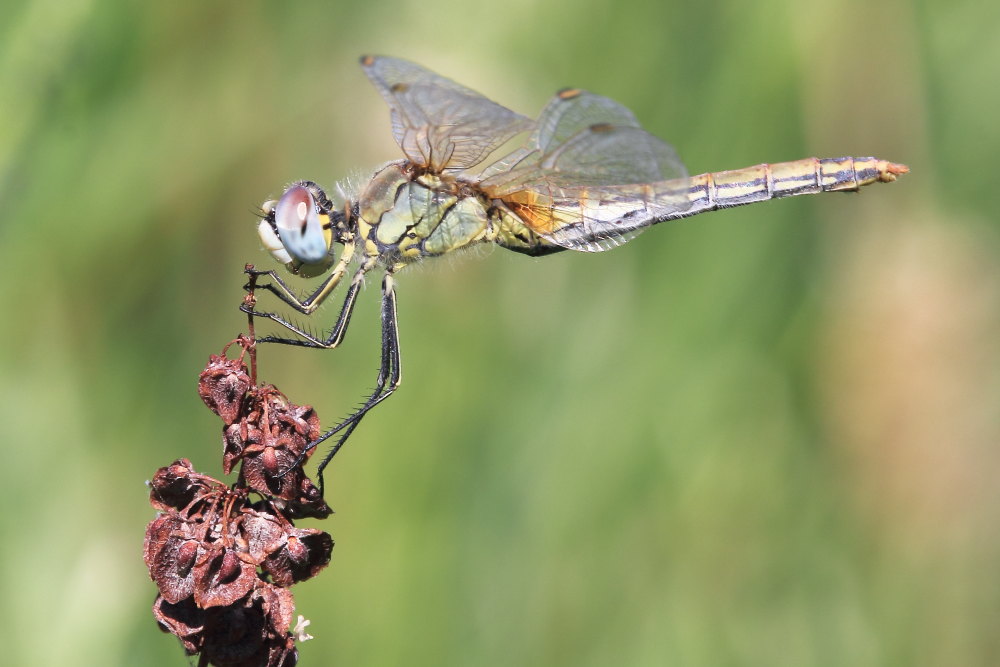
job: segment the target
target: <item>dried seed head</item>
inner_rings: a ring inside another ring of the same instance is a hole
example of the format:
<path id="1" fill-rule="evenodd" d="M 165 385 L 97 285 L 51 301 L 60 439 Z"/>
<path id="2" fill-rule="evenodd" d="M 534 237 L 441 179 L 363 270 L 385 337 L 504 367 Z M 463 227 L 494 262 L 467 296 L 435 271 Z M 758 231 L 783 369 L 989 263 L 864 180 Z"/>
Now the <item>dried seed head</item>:
<path id="1" fill-rule="evenodd" d="M 147 528 L 144 553 L 150 576 L 157 585 L 158 590 L 167 602 L 174 604 L 179 603 L 193 594 L 195 585 L 193 565 L 200 551 L 200 544 L 196 537 L 190 534 L 190 526 L 177 516 L 164 515 L 151 522 Z"/>
<path id="2" fill-rule="evenodd" d="M 298 492 L 295 498 L 286 502 L 284 509 L 284 515 L 291 519 L 310 518 L 325 519 L 333 512 L 324 499 L 318 487 L 307 477 L 302 475 Z"/>
<path id="3" fill-rule="evenodd" d="M 206 612 L 203 634 L 203 659 L 214 664 L 223 665 L 260 665 L 270 667 L 291 667 L 297 663 L 297 654 L 294 647 L 294 639 L 289 633 L 293 606 L 291 594 L 286 590 L 259 580 L 252 591 L 237 603 L 229 606 L 214 608 Z"/>
<path id="4" fill-rule="evenodd" d="M 244 398 L 252 383 L 247 368 L 242 359 L 231 360 L 219 355 L 211 355 L 209 362 L 199 378 L 198 392 L 202 399 L 209 408 L 223 419 L 227 425 L 235 422 L 242 407 Z"/>
<path id="5" fill-rule="evenodd" d="M 271 577 L 275 584 L 285 587 L 312 577 L 328 565 L 334 544 L 330 535 L 322 531 L 311 529 L 293 529 L 287 532 L 284 546 L 270 555 L 261 566 Z"/>
<path id="6" fill-rule="evenodd" d="M 259 429 L 252 429 L 245 419 L 237 423 L 228 425 L 223 428 L 223 473 L 229 475 L 233 469 L 242 459 L 245 448 L 250 442 L 259 442 L 260 436 Z"/>
<path id="7" fill-rule="evenodd" d="M 157 596 L 153 606 L 154 617 L 162 631 L 173 634 L 179 638 L 187 654 L 192 655 L 201 651 L 203 643 L 203 635 L 206 613 L 194 603 L 193 598 L 187 598 L 177 603 L 170 603 L 162 596 Z"/>
<path id="8" fill-rule="evenodd" d="M 256 566 L 251 562 L 245 561 L 233 548 L 222 547 L 214 554 L 209 554 L 194 568 L 194 600 L 202 608 L 231 605 L 248 593 L 253 587 L 257 579 Z"/>
<path id="9" fill-rule="evenodd" d="M 201 474 L 195 472 L 189 460 L 180 458 L 170 465 L 159 469 L 148 483 L 150 490 L 150 502 L 159 511 L 181 510 L 187 507 L 197 499 L 211 493 L 220 492 L 228 488 L 223 483 Z"/>
<path id="10" fill-rule="evenodd" d="M 259 566 L 270 554 L 281 548 L 284 542 L 287 522 L 268 512 L 250 509 L 244 511 L 244 515 L 240 524 L 241 535 L 247 546 L 247 552 L 252 560 Z"/>
<path id="11" fill-rule="evenodd" d="M 250 489 L 266 496 L 289 500 L 295 498 L 304 476 L 301 466 L 295 466 L 297 456 L 285 450 L 266 445 L 248 447 L 241 469 L 241 478 Z"/>
<path id="12" fill-rule="evenodd" d="M 147 526 L 143 557 L 159 592 L 152 611 L 161 629 L 177 636 L 188 654 L 201 653 L 200 665 L 291 667 L 298 661 L 294 641 L 309 638 L 300 628 L 290 634 L 293 600 L 286 587 L 315 575 L 329 563 L 334 541 L 325 531 L 296 529 L 291 521 L 304 517 L 324 518 L 333 513 L 303 469 L 309 443 L 321 437 L 320 421 L 312 407 L 295 405 L 273 385 L 255 386 L 241 358 L 229 360 L 223 355 L 213 355 L 199 379 L 199 396 L 223 421 L 223 469 L 226 474 L 239 467 L 239 478 L 232 487 L 194 470 L 189 460 L 181 459 L 157 471 L 149 483 L 151 504 L 162 513 Z M 237 344 L 254 359 L 253 340 L 241 337 L 229 344 Z M 264 497 L 251 505 L 248 496 L 250 490 Z"/>
<path id="13" fill-rule="evenodd" d="M 223 431 L 223 469 L 228 474 L 242 460 L 241 480 L 253 490 L 267 496 L 292 500 L 296 498 L 303 483 L 304 474 L 301 467 L 309 457 L 306 450 L 310 441 L 320 436 L 319 418 L 310 406 L 299 406 L 292 403 L 272 385 L 264 385 L 250 390 L 246 396 L 238 421 L 225 427 Z"/>

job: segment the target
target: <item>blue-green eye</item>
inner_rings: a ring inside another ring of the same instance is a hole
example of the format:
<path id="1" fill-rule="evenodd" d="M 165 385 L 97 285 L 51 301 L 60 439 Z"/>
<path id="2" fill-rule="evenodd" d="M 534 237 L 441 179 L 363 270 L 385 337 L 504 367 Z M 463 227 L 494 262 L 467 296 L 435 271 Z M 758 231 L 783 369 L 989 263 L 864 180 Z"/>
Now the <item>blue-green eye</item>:
<path id="1" fill-rule="evenodd" d="M 274 220 L 278 235 L 284 248 L 292 258 L 304 264 L 314 264 L 322 262 L 327 256 L 329 247 L 320 218 L 317 212 L 314 198 L 307 188 L 299 184 L 288 189 L 277 203 Z"/>

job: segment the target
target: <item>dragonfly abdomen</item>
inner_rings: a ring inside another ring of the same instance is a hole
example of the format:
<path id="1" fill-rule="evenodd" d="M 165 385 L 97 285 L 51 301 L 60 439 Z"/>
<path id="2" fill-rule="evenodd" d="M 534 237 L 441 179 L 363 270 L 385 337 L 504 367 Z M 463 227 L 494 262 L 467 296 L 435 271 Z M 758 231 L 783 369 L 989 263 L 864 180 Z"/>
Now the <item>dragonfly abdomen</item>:
<path id="1" fill-rule="evenodd" d="M 838 158 L 809 158 L 787 162 L 757 165 L 741 169 L 701 174 L 689 179 L 688 195 L 690 206 L 681 212 L 671 215 L 668 219 L 682 218 L 708 211 L 790 196 L 836 191 L 857 191 L 860 187 L 877 182 L 890 182 L 909 170 L 906 166 L 871 157 L 842 157 Z"/>

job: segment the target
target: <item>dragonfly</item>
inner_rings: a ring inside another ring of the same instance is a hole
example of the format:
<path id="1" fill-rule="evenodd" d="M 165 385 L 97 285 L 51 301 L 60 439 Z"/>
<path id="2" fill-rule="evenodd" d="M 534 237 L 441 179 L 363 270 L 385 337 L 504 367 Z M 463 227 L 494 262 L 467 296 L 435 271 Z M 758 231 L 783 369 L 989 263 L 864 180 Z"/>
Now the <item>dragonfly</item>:
<path id="1" fill-rule="evenodd" d="M 295 181 L 279 198 L 262 204 L 258 232 L 262 245 L 289 273 L 306 278 L 325 276 L 316 289 L 299 296 L 275 270 L 247 269 L 257 290 L 266 290 L 300 314 L 311 315 L 326 301 L 353 268 L 337 319 L 328 333 L 317 335 L 279 314 L 243 304 L 244 312 L 278 323 L 295 337 L 263 336 L 258 341 L 333 350 L 343 342 L 360 289 L 368 272 L 381 271 L 381 363 L 374 390 L 353 412 L 309 445 L 308 452 L 330 437 L 340 436 L 319 465 L 319 476 L 365 415 L 399 388 L 401 377 L 395 274 L 410 264 L 481 244 L 492 244 L 533 257 L 569 250 L 599 253 L 623 244 L 655 224 L 730 207 L 797 195 L 858 190 L 868 184 L 892 182 L 909 167 L 873 157 L 810 158 L 690 176 L 672 146 L 643 129 L 630 109 L 606 97 L 576 88 L 560 90 L 533 121 L 413 62 L 387 57 L 363 56 L 362 69 L 389 106 L 392 134 L 405 158 L 380 166 L 366 183 L 353 189 L 341 185 L 330 196 L 313 181 Z M 495 153 L 520 135 L 525 137 L 516 148 L 494 159 Z"/>

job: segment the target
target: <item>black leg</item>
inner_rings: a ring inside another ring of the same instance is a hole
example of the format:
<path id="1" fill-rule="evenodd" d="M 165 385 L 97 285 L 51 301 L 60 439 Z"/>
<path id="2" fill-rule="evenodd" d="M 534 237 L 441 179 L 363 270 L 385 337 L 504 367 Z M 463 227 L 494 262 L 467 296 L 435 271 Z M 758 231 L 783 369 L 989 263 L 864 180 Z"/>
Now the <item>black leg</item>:
<path id="1" fill-rule="evenodd" d="M 270 312 L 252 311 L 244 306 L 240 309 L 256 317 L 268 319 L 281 325 L 293 333 L 299 335 L 302 339 L 288 338 L 271 335 L 259 337 L 255 341 L 262 343 L 274 343 L 297 346 L 327 349 L 333 349 L 341 343 L 345 334 L 351 318 L 360 286 L 360 281 L 352 283 L 347 292 L 337 320 L 327 337 L 320 338 L 305 330 L 275 313 Z"/>
<path id="2" fill-rule="evenodd" d="M 382 347 L 381 364 L 375 388 L 370 396 L 357 410 L 321 436 L 307 447 L 307 452 L 311 451 L 319 444 L 339 433 L 340 437 L 323 459 L 318 468 L 318 474 L 321 492 L 324 488 L 323 471 L 343 445 L 366 414 L 373 408 L 391 395 L 399 387 L 401 380 L 400 356 L 396 312 L 396 301 L 392 271 L 387 271 L 383 280 L 381 317 L 382 321 Z"/>
<path id="3" fill-rule="evenodd" d="M 239 308 L 252 316 L 272 320 L 302 338 L 288 338 L 271 335 L 257 338 L 257 342 L 272 343 L 315 348 L 332 349 L 340 345 L 346 332 L 364 276 L 374 265 L 374 261 L 368 261 L 357 270 L 347 291 L 338 319 L 328 335 L 321 338 L 314 335 L 275 313 L 253 310 L 245 304 Z M 317 294 L 323 293 L 323 299 L 329 294 L 331 281 L 334 287 L 338 281 L 331 275 L 314 294 L 304 301 L 290 301 L 284 298 L 274 285 L 269 284 L 254 286 L 258 289 L 267 288 L 291 305 L 296 306 L 297 310 L 310 315 L 322 300 L 313 300 Z M 269 275 L 281 282 L 273 272 L 255 272 L 255 275 Z"/>
<path id="4" fill-rule="evenodd" d="M 393 393 L 401 383 L 401 372 L 393 270 L 388 269 L 383 279 L 381 316 L 382 328 L 382 347 L 380 369 L 374 390 L 360 407 L 309 445 L 292 467 L 300 465 L 307 454 L 313 451 L 317 445 L 338 434 L 337 442 L 324 457 L 318 468 L 320 491 L 324 490 L 323 471 L 344 444 L 367 413 Z M 257 338 L 256 342 L 267 342 L 315 348 L 330 349 L 337 347 L 344 338 L 364 275 L 376 264 L 373 257 L 356 270 L 349 287 L 338 320 L 327 337 L 319 338 L 274 313 L 256 311 L 244 304 L 240 309 L 254 317 L 270 319 L 302 338 L 298 339 L 271 336 Z M 253 276 L 269 275 L 277 284 L 253 285 L 257 289 L 267 289 L 300 312 L 310 315 L 340 281 L 340 276 L 332 275 L 307 299 L 299 299 L 273 271 L 259 271 L 251 269 L 247 271 Z M 339 271 L 343 276 L 342 265 L 338 264 L 335 274 Z"/>
<path id="5" fill-rule="evenodd" d="M 271 292 L 283 301 L 303 314 L 311 314 L 326 298 L 336 287 L 345 274 L 347 266 L 354 254 L 355 246 L 354 241 L 347 241 L 335 267 L 330 274 L 314 292 L 304 299 L 300 297 L 272 270 L 259 270 L 248 267 L 245 272 L 254 277 L 269 276 L 273 283 L 254 284 L 254 289 L 258 290 L 265 289 Z M 250 290 L 250 282 L 243 289 Z"/>

